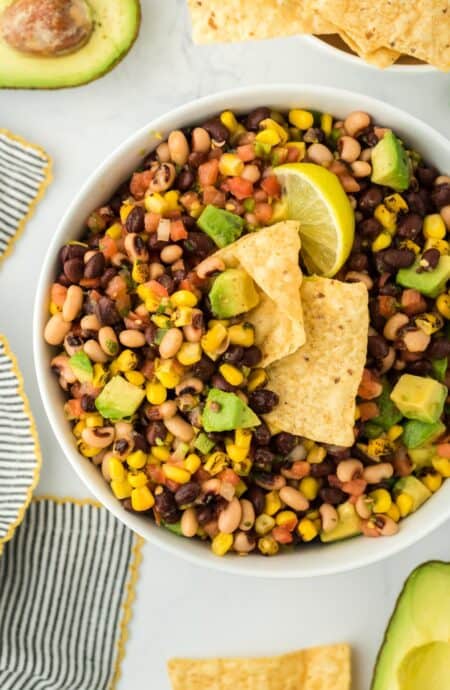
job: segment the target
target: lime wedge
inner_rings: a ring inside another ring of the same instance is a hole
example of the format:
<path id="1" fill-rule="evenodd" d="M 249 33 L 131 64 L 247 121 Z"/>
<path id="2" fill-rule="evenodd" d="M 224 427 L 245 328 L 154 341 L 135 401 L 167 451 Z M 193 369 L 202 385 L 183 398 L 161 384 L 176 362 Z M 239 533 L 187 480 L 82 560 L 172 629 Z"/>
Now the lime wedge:
<path id="1" fill-rule="evenodd" d="M 352 247 L 354 236 L 354 213 L 349 200 L 337 176 L 321 166 L 310 163 L 292 163 L 279 166 L 273 170 L 282 187 L 282 197 L 286 205 L 288 218 L 300 221 L 300 232 L 302 244 L 301 251 L 302 258 L 309 273 L 327 277 L 331 277 L 337 273 L 347 259 Z"/>

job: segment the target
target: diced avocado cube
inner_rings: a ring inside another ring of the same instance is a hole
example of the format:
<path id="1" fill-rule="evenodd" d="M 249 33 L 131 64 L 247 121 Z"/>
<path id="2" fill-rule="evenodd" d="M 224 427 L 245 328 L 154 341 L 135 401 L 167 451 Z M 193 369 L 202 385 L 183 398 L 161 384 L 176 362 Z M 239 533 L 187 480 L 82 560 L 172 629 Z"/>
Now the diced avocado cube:
<path id="1" fill-rule="evenodd" d="M 201 453 L 205 455 L 209 453 L 215 446 L 215 442 L 210 439 L 204 432 L 200 432 L 196 439 L 194 443 L 194 447 Z"/>
<path id="2" fill-rule="evenodd" d="M 431 365 L 432 363 L 432 370 L 435 377 L 439 382 L 444 382 L 448 366 L 448 358 L 444 358 L 432 360 Z"/>
<path id="3" fill-rule="evenodd" d="M 402 419 L 402 414 L 391 399 L 390 397 L 391 389 L 387 380 L 383 380 L 383 387 L 381 395 L 376 399 L 376 403 L 379 409 L 379 415 L 371 420 L 372 423 L 380 427 L 385 431 L 386 431 Z"/>
<path id="4" fill-rule="evenodd" d="M 230 268 L 219 274 L 215 279 L 209 294 L 209 298 L 211 305 L 211 309 L 216 317 L 226 319 L 247 312 L 259 304 L 260 298 L 253 281 L 249 274 L 241 268 Z"/>
<path id="5" fill-rule="evenodd" d="M 423 483 L 413 475 L 409 475 L 398 480 L 394 487 L 394 494 L 397 495 L 401 493 L 404 493 L 411 497 L 413 501 L 412 512 L 416 511 L 423 503 L 431 497 L 431 493 Z"/>
<path id="6" fill-rule="evenodd" d="M 440 421 L 432 423 L 427 423 L 416 420 L 410 420 L 405 423 L 402 439 L 403 442 L 408 449 L 413 449 L 424 445 L 433 443 L 446 429 L 445 425 Z"/>
<path id="7" fill-rule="evenodd" d="M 321 531 L 320 536 L 321 541 L 325 543 L 336 541 L 355 536 L 361 533 L 361 521 L 353 504 L 346 502 L 339 505 L 337 509 L 339 520 L 335 528 L 328 532 Z"/>
<path id="8" fill-rule="evenodd" d="M 261 423 L 257 416 L 243 401 L 240 397 L 233 393 L 226 392 L 213 388 L 209 391 L 202 416 L 202 421 L 203 427 L 206 432 L 216 432 L 232 430 L 239 428 L 248 428 L 256 426 Z"/>
<path id="9" fill-rule="evenodd" d="M 436 422 L 442 414 L 447 394 L 447 390 L 446 386 L 431 378 L 417 376 L 409 374 L 405 374 L 400 377 L 391 394 L 391 399 L 396 405 L 402 414 L 409 419 L 415 419 L 419 421 L 431 423 Z"/>
<path id="10" fill-rule="evenodd" d="M 244 220 L 238 215 L 211 205 L 207 205 L 197 220 L 197 224 L 215 243 L 220 249 L 236 241 L 242 234 L 244 227 Z"/>
<path id="11" fill-rule="evenodd" d="M 401 268 L 398 272 L 396 278 L 396 282 L 403 287 L 415 289 L 425 296 L 434 298 L 444 291 L 448 280 L 450 279 L 450 255 L 441 256 L 435 269 L 428 271 L 417 272 L 417 269 L 421 267 L 418 259 L 414 264 L 407 268 Z"/>
<path id="12" fill-rule="evenodd" d="M 415 471 L 424 467 L 432 467 L 432 460 L 436 454 L 436 448 L 433 446 L 423 446 L 418 448 L 412 448 L 408 449 L 408 455 L 413 465 Z"/>
<path id="13" fill-rule="evenodd" d="M 69 364 L 73 372 L 76 377 L 81 383 L 85 383 L 93 381 L 93 367 L 91 362 L 88 356 L 84 351 L 80 351 L 73 355 L 69 360 Z"/>
<path id="14" fill-rule="evenodd" d="M 408 157 L 401 141 L 394 135 L 392 131 L 388 131 L 372 150 L 371 162 L 372 164 L 372 174 L 371 179 L 374 183 L 392 188 L 396 191 L 404 191 L 409 187 L 410 177 L 410 165 Z"/>
<path id="15" fill-rule="evenodd" d="M 132 416 L 142 402 L 145 396 L 145 391 L 141 388 L 130 383 L 121 376 L 115 376 L 107 383 L 95 402 L 96 409 L 106 418 L 115 421 Z"/>

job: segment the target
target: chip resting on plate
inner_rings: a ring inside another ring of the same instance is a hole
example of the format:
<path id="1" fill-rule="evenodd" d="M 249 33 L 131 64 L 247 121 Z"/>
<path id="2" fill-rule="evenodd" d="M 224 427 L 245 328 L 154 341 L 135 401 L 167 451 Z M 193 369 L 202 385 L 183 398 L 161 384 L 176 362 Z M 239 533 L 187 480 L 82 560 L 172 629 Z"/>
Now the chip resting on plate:
<path id="1" fill-rule="evenodd" d="M 350 647 L 345 643 L 302 650 L 274 657 L 190 659 L 171 659 L 168 663 L 168 670 L 173 690 L 350 690 L 351 677 L 350 658 Z"/>
<path id="2" fill-rule="evenodd" d="M 246 318 L 255 327 L 255 342 L 262 351 L 261 366 L 267 366 L 271 363 L 296 351 L 305 341 L 305 334 L 300 294 L 302 275 L 298 262 L 298 257 L 300 248 L 299 225 L 296 221 L 285 221 L 244 236 L 216 253 L 225 263 L 227 267 L 241 267 L 250 275 L 260 290 L 260 303 L 248 313 Z"/>
<path id="3" fill-rule="evenodd" d="M 273 431 L 284 431 L 317 441 L 344 446 L 351 446 L 355 440 L 353 433 L 356 395 L 365 364 L 369 321 L 367 288 L 361 283 L 346 283 L 324 278 L 307 278 L 302 282 L 301 297 L 305 323 L 306 343 L 292 355 L 271 365 L 268 370 L 269 380 L 268 387 L 279 395 L 279 405 L 265 418 Z"/>

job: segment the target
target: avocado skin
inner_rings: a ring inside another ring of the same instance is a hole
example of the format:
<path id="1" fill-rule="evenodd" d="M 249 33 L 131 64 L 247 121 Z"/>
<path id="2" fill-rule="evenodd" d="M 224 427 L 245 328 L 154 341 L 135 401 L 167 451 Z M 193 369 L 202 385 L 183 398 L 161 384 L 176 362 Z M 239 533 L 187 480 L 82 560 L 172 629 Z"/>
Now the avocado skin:
<path id="1" fill-rule="evenodd" d="M 394 609 L 388 622 L 374 666 L 370 690 L 402 690 L 398 683 L 397 676 L 398 666 L 395 666 L 395 652 L 401 644 L 405 643 L 409 630 L 408 626 L 412 624 L 411 615 L 408 609 L 408 600 L 409 592 L 412 591 L 411 597 L 413 597 L 415 586 L 422 578 L 426 578 L 430 591 L 434 591 L 434 577 L 448 580 L 444 585 L 445 590 L 450 588 L 450 563 L 436 560 L 431 560 L 420 565 L 414 569 L 405 582 L 396 602 Z M 403 633 L 395 629 L 397 618 L 402 615 L 406 618 Z M 429 624 L 433 623 L 431 619 L 433 614 L 425 604 L 424 613 L 430 617 Z M 405 646 L 405 651 L 399 659 L 399 663 L 410 650 Z M 450 639 L 450 619 L 448 623 L 447 640 Z M 445 610 L 443 614 L 441 608 L 437 607 L 437 614 L 446 615 Z M 434 641 L 424 639 L 423 644 Z M 423 688 L 423 690 L 433 690 L 433 688 Z M 401 611 L 405 607 L 405 612 Z"/>
<path id="2" fill-rule="evenodd" d="M 134 6 L 135 10 L 135 15 L 136 27 L 129 43 L 111 62 L 98 72 L 79 77 L 75 80 L 66 84 L 61 83 L 54 85 L 48 84 L 44 85 L 29 83 L 16 85 L 9 83 L 5 86 L 2 82 L 1 74 L 0 77 L 0 89 L 17 90 L 21 89 L 26 90 L 55 90 L 73 88 L 88 84 L 104 76 L 114 69 L 128 54 L 139 36 L 142 14 L 139 0 L 125 0 Z M 61 61 L 64 56 L 58 56 L 54 58 L 44 58 L 47 60 Z M 88 0 L 90 7 L 95 7 L 95 0 Z M 111 2 L 123 2 L 123 0 L 111 0 Z M 93 34 L 97 28 L 94 26 Z M 2 40 L 0 35 L 0 46 Z M 84 48 L 81 46 L 80 51 Z"/>

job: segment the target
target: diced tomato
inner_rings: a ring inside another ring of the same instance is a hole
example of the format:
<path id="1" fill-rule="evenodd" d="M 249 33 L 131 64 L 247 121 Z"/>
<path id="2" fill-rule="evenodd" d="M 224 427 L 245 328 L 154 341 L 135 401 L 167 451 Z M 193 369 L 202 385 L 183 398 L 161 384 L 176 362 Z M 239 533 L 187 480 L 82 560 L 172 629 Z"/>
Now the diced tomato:
<path id="1" fill-rule="evenodd" d="M 387 319 L 394 315 L 396 312 L 396 300 L 393 296 L 385 295 L 380 295 L 377 299 L 378 304 L 379 312 L 381 316 Z"/>
<path id="2" fill-rule="evenodd" d="M 62 285 L 58 283 L 53 283 L 51 289 L 51 300 L 56 306 L 61 307 L 63 306 L 66 296 L 67 292 L 67 288 Z"/>
<path id="3" fill-rule="evenodd" d="M 166 479 L 164 473 L 159 465 L 147 464 L 146 469 L 147 474 L 154 483 L 159 484 L 165 484 Z"/>
<path id="4" fill-rule="evenodd" d="M 286 527 L 282 526 L 275 526 L 272 531 L 272 535 L 277 542 L 283 544 L 287 544 L 292 543 L 293 537 L 290 531 Z"/>
<path id="5" fill-rule="evenodd" d="M 254 213 L 260 225 L 267 225 L 270 221 L 272 217 L 273 213 L 272 206 L 268 203 L 257 203 L 254 209 Z"/>
<path id="6" fill-rule="evenodd" d="M 104 235 L 100 241 L 99 248 L 102 253 L 106 259 L 110 259 L 116 254 L 118 250 L 116 242 L 108 235 Z"/>
<path id="7" fill-rule="evenodd" d="M 125 279 L 120 275 L 115 275 L 109 282 L 105 291 L 106 293 L 111 299 L 116 300 L 121 297 L 127 293 L 127 285 Z"/>
<path id="8" fill-rule="evenodd" d="M 261 186 L 268 195 L 270 197 L 275 198 L 279 198 L 281 194 L 281 188 L 279 183 L 275 175 L 271 175 L 264 178 L 261 183 Z"/>
<path id="9" fill-rule="evenodd" d="M 413 315 L 421 313 L 425 311 L 427 307 L 426 301 L 425 300 L 421 293 L 414 289 L 405 289 L 402 294 L 401 299 L 401 305 L 404 312 L 409 315 Z"/>
<path id="10" fill-rule="evenodd" d="M 146 212 L 144 219 L 145 227 L 145 231 L 150 234 L 154 233 L 157 231 L 161 216 L 160 214 L 151 212 Z"/>
<path id="11" fill-rule="evenodd" d="M 162 284 L 155 280 L 151 280 L 144 284 L 157 296 L 160 297 L 166 297 L 168 296 L 168 292 L 167 290 Z"/>
<path id="12" fill-rule="evenodd" d="M 197 481 L 201 483 L 211 478 L 211 476 L 209 472 L 202 467 L 200 467 L 194 475 L 193 475 L 196 480 Z"/>
<path id="13" fill-rule="evenodd" d="M 228 469 L 225 469 L 218 475 L 221 480 L 221 481 L 226 482 L 233 485 L 233 486 L 237 486 L 239 484 L 240 478 L 235 471 L 230 468 L 226 468 Z"/>
<path id="14" fill-rule="evenodd" d="M 379 415 L 379 408 L 377 404 L 373 402 L 363 402 L 365 403 L 360 403 L 358 407 L 360 415 L 360 420 L 363 422 L 367 421 L 376 417 Z"/>
<path id="15" fill-rule="evenodd" d="M 227 180 L 228 186 L 229 191 L 239 200 L 251 197 L 253 193 L 253 183 L 241 177 L 232 177 Z"/>
<path id="16" fill-rule="evenodd" d="M 299 155 L 300 154 L 299 150 L 295 147 L 294 146 L 290 146 L 289 148 L 288 146 L 287 162 L 294 162 L 298 161 Z"/>
<path id="17" fill-rule="evenodd" d="M 203 204 L 208 205 L 210 204 L 220 208 L 224 208 L 226 199 L 224 192 L 211 185 L 204 188 L 202 196 Z"/>
<path id="18" fill-rule="evenodd" d="M 147 170 L 142 172 L 137 172 L 133 174 L 130 184 L 130 191 L 133 196 L 137 199 L 141 199 L 143 198 L 154 175 L 153 171 Z"/>
<path id="19" fill-rule="evenodd" d="M 187 239 L 188 234 L 184 225 L 183 221 L 178 219 L 178 220 L 171 221 L 170 232 L 170 239 L 175 242 L 180 240 Z"/>
<path id="20" fill-rule="evenodd" d="M 236 152 L 240 159 L 244 162 L 248 162 L 254 160 L 256 157 L 254 146 L 253 144 L 245 144 L 237 147 Z"/>
<path id="21" fill-rule="evenodd" d="M 124 315 L 128 313 L 131 307 L 131 299 L 129 293 L 124 293 L 126 294 L 121 295 L 115 300 L 117 309 L 120 315 Z"/>
<path id="22" fill-rule="evenodd" d="M 379 397 L 382 391 L 382 385 L 378 377 L 369 369 L 365 368 L 363 372 L 362 378 L 358 390 L 358 395 L 365 400 L 371 400 L 375 398 Z"/>
<path id="23" fill-rule="evenodd" d="M 74 398 L 69 400 L 65 403 L 64 408 L 65 416 L 70 420 L 78 419 L 82 416 L 83 412 L 81 405 L 81 398 L 77 399 Z"/>
<path id="24" fill-rule="evenodd" d="M 211 159 L 200 165 L 198 169 L 198 177 L 200 185 L 204 187 L 215 184 L 217 180 L 219 171 L 219 163 L 217 159 Z"/>
<path id="25" fill-rule="evenodd" d="M 450 458 L 450 443 L 442 443 L 437 445 L 437 453 L 439 457 L 448 458 Z"/>
<path id="26" fill-rule="evenodd" d="M 79 286 L 86 288 L 96 288 L 100 286 L 100 278 L 82 278 L 79 282 Z"/>

